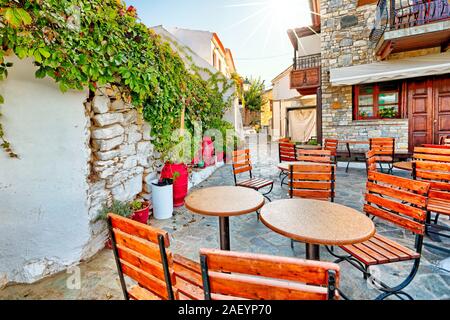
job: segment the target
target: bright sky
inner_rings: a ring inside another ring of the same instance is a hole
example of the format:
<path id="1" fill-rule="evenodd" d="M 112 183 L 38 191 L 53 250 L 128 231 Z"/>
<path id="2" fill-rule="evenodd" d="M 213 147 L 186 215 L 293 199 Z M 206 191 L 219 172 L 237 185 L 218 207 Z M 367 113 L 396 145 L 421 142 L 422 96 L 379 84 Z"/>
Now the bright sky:
<path id="1" fill-rule="evenodd" d="M 259 77 L 266 81 L 266 86 L 270 86 L 270 81 L 292 63 L 293 55 L 293 48 L 287 35 L 287 29 L 311 24 L 308 0 L 125 0 L 127 4 L 136 7 L 140 18 L 148 26 L 163 25 L 167 27 L 177 27 L 217 32 L 225 47 L 230 48 L 233 54 L 238 72 L 242 77 Z"/>

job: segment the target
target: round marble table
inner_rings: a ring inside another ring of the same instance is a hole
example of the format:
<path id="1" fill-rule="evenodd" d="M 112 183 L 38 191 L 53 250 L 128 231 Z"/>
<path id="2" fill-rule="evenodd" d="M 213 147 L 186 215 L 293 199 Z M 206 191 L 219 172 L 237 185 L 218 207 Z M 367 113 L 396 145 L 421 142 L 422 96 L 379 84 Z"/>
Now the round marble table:
<path id="1" fill-rule="evenodd" d="M 306 258 L 312 260 L 320 260 L 320 245 L 349 245 L 363 242 L 371 238 L 375 233 L 375 226 L 371 219 L 362 213 L 354 209 L 339 204 L 323 201 L 304 199 L 288 199 L 273 202 L 268 204 L 261 210 L 260 219 L 266 226 L 276 232 L 289 238 L 306 244 Z"/>
<path id="2" fill-rule="evenodd" d="M 200 189 L 189 194 L 185 200 L 185 205 L 187 209 L 197 214 L 211 216 L 215 216 L 219 217 L 220 246 L 222 250 L 230 250 L 229 217 L 247 214 L 259 210 L 265 203 L 264 197 L 258 192 L 252 189 L 232 186 L 222 186 Z"/>

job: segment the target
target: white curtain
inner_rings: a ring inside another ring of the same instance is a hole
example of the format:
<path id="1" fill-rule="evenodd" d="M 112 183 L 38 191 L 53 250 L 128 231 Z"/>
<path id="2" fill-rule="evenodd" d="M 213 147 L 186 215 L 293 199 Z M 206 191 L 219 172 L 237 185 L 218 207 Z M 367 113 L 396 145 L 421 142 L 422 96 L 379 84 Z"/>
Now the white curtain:
<path id="1" fill-rule="evenodd" d="M 289 112 L 289 130 L 290 136 L 293 141 L 300 142 L 307 142 L 311 137 L 316 136 L 316 109 L 299 109 L 297 110 L 293 110 Z"/>

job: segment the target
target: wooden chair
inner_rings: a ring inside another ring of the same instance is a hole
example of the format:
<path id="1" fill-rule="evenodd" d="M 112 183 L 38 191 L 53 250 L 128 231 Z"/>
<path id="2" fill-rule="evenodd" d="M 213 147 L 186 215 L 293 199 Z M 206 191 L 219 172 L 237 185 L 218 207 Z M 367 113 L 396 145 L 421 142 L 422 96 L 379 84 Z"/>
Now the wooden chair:
<path id="1" fill-rule="evenodd" d="M 373 150 L 375 153 L 376 160 L 379 165 L 382 172 L 384 171 L 382 165 L 383 164 L 388 164 L 389 168 L 387 173 L 392 173 L 395 156 L 395 138 L 370 138 L 369 141 L 370 150 Z"/>
<path id="2" fill-rule="evenodd" d="M 335 194 L 335 167 L 331 164 L 299 164 L 289 166 L 289 195 L 291 199 L 296 197 L 334 202 Z M 295 241 L 291 239 L 291 247 L 293 250 Z"/>
<path id="3" fill-rule="evenodd" d="M 291 162 L 296 161 L 296 147 L 294 143 L 288 142 L 280 142 L 279 145 L 279 161 L 280 163 L 285 162 Z"/>
<path id="4" fill-rule="evenodd" d="M 362 272 L 366 278 L 370 277 L 379 290 L 384 292 L 376 298 L 382 300 L 392 295 L 402 296 L 413 299 L 410 295 L 403 291 L 408 284 L 414 279 L 419 267 L 423 243 L 427 213 L 426 205 L 430 187 L 429 183 L 394 176 L 373 171 L 369 171 L 365 198 L 364 213 L 376 217 L 403 229 L 409 234 L 410 232 L 416 235 L 414 249 L 409 248 L 377 233 L 369 240 L 359 244 L 349 245 L 339 247 L 349 254 L 349 256 L 341 256 L 328 249 L 331 254 L 339 259 L 335 262 L 347 261 Z M 413 268 L 405 280 L 395 287 L 391 287 L 370 275 L 369 266 L 382 265 L 402 261 L 410 261 L 414 261 Z"/>
<path id="5" fill-rule="evenodd" d="M 334 202 L 335 194 L 335 169 L 334 165 L 328 164 L 298 164 L 296 165 L 291 165 L 289 171 L 289 194 L 291 198 L 297 197 L 311 199 L 321 200 Z"/>
<path id="6" fill-rule="evenodd" d="M 300 149 L 298 150 L 297 151 L 297 161 L 310 162 L 327 164 L 331 164 L 335 162 L 332 159 L 332 152 L 328 150 L 310 150 Z"/>
<path id="7" fill-rule="evenodd" d="M 442 148 L 430 147 L 426 148 L 422 147 L 417 147 L 415 148 L 414 149 L 413 160 L 416 161 L 425 161 L 440 162 L 444 162 L 449 163 L 450 161 L 450 149 L 446 148 Z"/>
<path id="8" fill-rule="evenodd" d="M 203 299 L 203 291 L 199 264 L 178 255 L 173 255 L 169 249 L 169 236 L 167 232 L 114 214 L 108 214 L 108 223 L 113 250 L 123 294 L 126 300 L 178 300 Z M 134 280 L 138 284 L 128 289 L 125 280 L 125 275 Z"/>
<path id="9" fill-rule="evenodd" d="M 259 300 L 332 300 L 340 298 L 338 292 L 340 272 L 339 266 L 333 263 L 310 261 L 295 258 L 279 257 L 257 254 L 242 253 L 216 250 L 200 249 L 200 256 L 205 296 L 205 300 L 242 300 L 246 299 Z"/>
<path id="10" fill-rule="evenodd" d="M 339 141 L 335 139 L 325 139 L 324 150 L 332 151 L 331 152 L 331 154 L 334 160 L 334 162 L 337 166 L 337 152 L 339 144 Z"/>
<path id="11" fill-rule="evenodd" d="M 267 196 L 272 192 L 273 188 L 274 181 L 260 178 L 253 177 L 252 172 L 253 167 L 252 166 L 250 158 L 250 152 L 247 148 L 247 150 L 239 150 L 233 152 L 233 161 L 232 165 L 235 185 L 239 186 L 253 189 L 257 191 L 270 186 L 270 190 L 262 195 L 270 201 L 272 200 Z M 244 180 L 238 181 L 236 176 L 240 174 L 248 172 L 251 178 Z"/>
<path id="12" fill-rule="evenodd" d="M 442 163 L 426 161 L 415 161 L 413 164 L 413 179 L 429 182 L 431 186 L 428 198 L 427 211 L 428 209 L 427 224 L 427 234 L 434 234 L 449 238 L 448 232 L 450 231 L 450 228 L 443 226 L 438 226 L 438 222 L 440 215 L 450 216 L 450 163 Z M 435 213 L 434 225 L 431 225 L 431 213 Z"/>
<path id="13" fill-rule="evenodd" d="M 370 171 L 374 171 L 377 172 L 377 163 L 376 154 L 374 150 L 371 150 L 366 153 L 366 170 L 368 174 Z"/>

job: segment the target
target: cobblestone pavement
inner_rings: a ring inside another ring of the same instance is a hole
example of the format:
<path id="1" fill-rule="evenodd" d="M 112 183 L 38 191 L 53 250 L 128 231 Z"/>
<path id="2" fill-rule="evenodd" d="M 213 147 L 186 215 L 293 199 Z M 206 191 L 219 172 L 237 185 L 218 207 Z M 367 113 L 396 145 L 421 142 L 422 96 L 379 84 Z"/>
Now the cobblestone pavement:
<path id="1" fill-rule="evenodd" d="M 104 250 L 91 260 L 83 263 L 76 269 L 58 274 L 31 285 L 17 285 L 8 287 L 0 291 L 0 299 L 121 299 L 122 296 L 111 250 Z M 198 261 L 199 248 L 218 248 L 218 218 L 195 215 L 182 207 L 175 210 L 174 218 L 164 221 L 151 220 L 151 225 L 167 230 L 171 235 L 172 251 Z M 304 245 L 298 242 L 293 251 L 290 247 L 290 240 L 273 232 L 257 221 L 256 214 L 230 218 L 231 240 L 232 250 L 303 258 L 305 254 Z M 438 263 L 447 257 L 443 252 L 424 247 L 420 269 L 414 281 L 405 290 L 416 299 L 450 299 L 450 272 L 438 268 Z M 349 173 L 345 173 L 345 165 L 340 163 L 337 174 L 336 202 L 361 210 L 363 202 L 362 194 L 365 187 L 366 174 L 363 165 L 351 166 Z M 287 198 L 287 189 L 280 187 L 279 172 L 276 167 L 277 162 L 276 146 L 251 147 L 253 159 L 255 163 L 254 175 L 275 180 L 275 187 L 271 195 L 272 200 Z M 370 287 L 359 272 L 345 261 L 341 266 L 341 290 L 352 299 L 374 299 L 378 292 Z M 412 266 L 411 262 L 396 263 L 371 270 L 382 277 L 389 284 L 394 284 L 405 278 Z M 414 239 L 411 234 L 376 221 L 378 233 L 389 237 L 400 243 L 410 245 Z M 230 166 L 224 166 L 197 188 L 221 185 L 233 185 L 233 179 Z M 322 248 L 321 259 L 325 261 L 333 261 L 332 257 Z M 450 248 L 450 242 L 445 240 L 438 246 Z M 395 172 L 395 174 L 406 176 L 404 172 Z M 267 156 L 267 149 L 272 150 L 271 155 Z M 81 281 L 77 282 L 79 273 Z M 427 244 L 432 241 L 426 239 Z"/>

